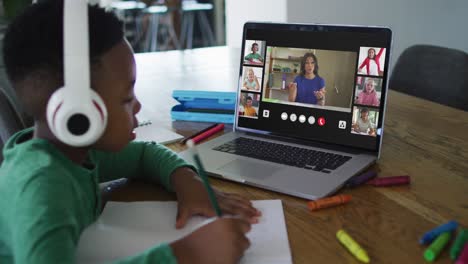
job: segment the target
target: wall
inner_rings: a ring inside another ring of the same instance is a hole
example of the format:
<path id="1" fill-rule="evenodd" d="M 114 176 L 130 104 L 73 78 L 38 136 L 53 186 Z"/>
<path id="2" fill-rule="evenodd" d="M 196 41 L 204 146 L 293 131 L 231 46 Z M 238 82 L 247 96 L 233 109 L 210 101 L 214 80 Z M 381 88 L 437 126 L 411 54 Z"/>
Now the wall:
<path id="1" fill-rule="evenodd" d="M 450 0 L 446 1 L 434 0 L 352 0 L 329 0 L 325 1 L 315 0 L 288 0 L 287 22 L 329 23 L 342 24 L 377 25 L 389 26 L 394 32 L 393 52 L 391 60 L 391 68 L 402 51 L 409 46 L 416 44 L 430 44 L 458 49 L 468 52 L 468 35 L 465 28 L 468 23 L 468 0 Z"/>
<path id="2" fill-rule="evenodd" d="M 286 6 L 287 0 L 226 0 L 226 45 L 233 47 L 241 47 L 242 33 L 244 23 L 248 21 L 263 21 L 286 22 Z"/>

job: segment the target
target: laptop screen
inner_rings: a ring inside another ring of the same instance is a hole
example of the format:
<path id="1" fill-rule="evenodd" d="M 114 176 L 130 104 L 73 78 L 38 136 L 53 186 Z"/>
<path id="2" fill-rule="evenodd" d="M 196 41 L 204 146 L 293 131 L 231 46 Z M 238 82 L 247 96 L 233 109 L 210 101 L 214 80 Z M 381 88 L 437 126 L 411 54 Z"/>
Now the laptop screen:
<path id="1" fill-rule="evenodd" d="M 236 121 L 236 128 L 240 130 L 260 132 L 291 138 L 296 138 L 361 148 L 372 151 L 379 151 L 382 133 L 384 105 L 386 93 L 391 35 L 389 28 L 342 26 L 257 23 L 246 23 L 244 29 Z"/>

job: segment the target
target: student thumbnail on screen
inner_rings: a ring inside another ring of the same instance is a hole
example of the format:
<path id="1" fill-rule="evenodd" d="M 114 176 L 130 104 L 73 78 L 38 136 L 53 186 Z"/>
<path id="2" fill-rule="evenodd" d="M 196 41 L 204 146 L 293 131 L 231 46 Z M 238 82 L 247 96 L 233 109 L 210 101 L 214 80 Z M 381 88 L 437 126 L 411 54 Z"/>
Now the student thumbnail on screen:
<path id="1" fill-rule="evenodd" d="M 260 94 L 241 92 L 241 95 L 239 99 L 239 116 L 244 117 L 254 118 L 258 118 L 258 110 L 259 106 Z"/>
<path id="2" fill-rule="evenodd" d="M 262 101 L 324 109 L 351 113 L 354 93 L 355 75 L 357 56 L 357 52 L 281 47 L 267 47 L 266 60 L 263 80 L 263 97 Z"/>
<path id="3" fill-rule="evenodd" d="M 355 106 L 353 110 L 352 124 L 351 129 L 351 133 L 356 134 L 376 137 L 376 127 L 378 123 L 379 111 L 375 109 L 371 109 L 366 107 L 357 107 Z"/>
<path id="4" fill-rule="evenodd" d="M 365 75 L 379 76 L 383 76 L 384 69 L 386 56 L 386 48 L 370 47 L 360 47 L 359 56 L 358 70 L 358 74 Z"/>
<path id="5" fill-rule="evenodd" d="M 250 65 L 263 66 L 264 62 L 265 46 L 265 41 L 253 40 L 246 40 L 245 44 L 244 55 L 244 64 L 246 65 Z"/>
<path id="6" fill-rule="evenodd" d="M 382 79 L 378 78 L 366 77 L 358 76 L 356 80 L 355 98 L 354 103 L 356 104 L 376 107 L 380 107 L 380 103 L 382 88 Z"/>
<path id="7" fill-rule="evenodd" d="M 261 88 L 262 78 L 263 77 L 262 72 L 262 68 L 256 67 L 244 66 L 243 69 L 242 81 L 242 85 L 241 89 L 245 91 L 251 91 L 260 92 Z"/>

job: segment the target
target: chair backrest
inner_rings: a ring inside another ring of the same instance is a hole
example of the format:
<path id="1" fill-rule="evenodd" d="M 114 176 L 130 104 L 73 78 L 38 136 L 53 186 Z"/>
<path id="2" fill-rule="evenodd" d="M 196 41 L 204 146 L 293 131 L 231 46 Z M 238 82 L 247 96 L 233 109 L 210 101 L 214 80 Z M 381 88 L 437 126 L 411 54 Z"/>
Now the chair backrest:
<path id="1" fill-rule="evenodd" d="M 468 111 L 468 54 L 462 51 L 441 47 L 426 45 L 416 45 L 406 49 L 400 56 L 395 64 L 388 88 L 398 91 L 446 105 Z"/>
<path id="2" fill-rule="evenodd" d="M 25 128 L 25 124 L 23 123 L 20 116 L 15 108 L 12 103 L 12 102 L 3 89 L 0 86 L 0 164 L 3 160 L 3 146 L 6 141 L 15 133 L 20 130 Z"/>

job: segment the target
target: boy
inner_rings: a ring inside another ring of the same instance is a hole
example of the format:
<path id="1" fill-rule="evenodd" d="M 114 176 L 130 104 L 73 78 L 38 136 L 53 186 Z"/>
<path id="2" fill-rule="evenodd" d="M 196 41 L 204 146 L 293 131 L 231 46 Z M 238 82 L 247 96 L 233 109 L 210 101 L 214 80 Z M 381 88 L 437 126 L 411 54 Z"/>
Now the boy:
<path id="1" fill-rule="evenodd" d="M 253 100 L 251 96 L 247 96 L 246 100 L 246 104 L 244 108 L 245 116 L 257 117 L 257 113 L 255 109 L 255 108 L 252 107 L 252 104 Z"/>
<path id="2" fill-rule="evenodd" d="M 258 44 L 259 43 L 253 43 L 251 47 L 251 49 L 252 53 L 249 54 L 244 57 L 244 60 L 254 64 L 262 64 L 263 62 L 263 57 L 259 54 L 257 53 L 259 49 Z"/>
<path id="3" fill-rule="evenodd" d="M 98 182 L 125 177 L 140 176 L 157 181 L 176 193 L 179 202 L 176 228 L 183 227 L 191 215 L 215 216 L 206 191 L 191 166 L 163 146 L 149 143 L 129 142 L 135 138 L 133 130 L 137 124 L 135 116 L 142 106 L 133 94 L 136 73 L 134 57 L 130 46 L 123 36 L 122 25 L 115 16 L 97 7 L 89 7 L 91 86 L 104 100 L 108 113 L 107 127 L 101 138 L 93 146 L 78 148 L 68 146 L 59 141 L 50 131 L 45 117 L 47 101 L 52 93 L 63 85 L 63 2 L 56 0 L 48 0 L 30 6 L 10 24 L 4 39 L 4 58 L 8 76 L 27 112 L 33 116 L 35 121 L 34 127 L 18 132 L 5 144 L 4 151 L 5 158 L 0 169 L 0 256 L 0 263 L 74 263 L 75 249 L 82 231 L 97 218 L 100 212 L 100 198 Z M 249 246 L 245 233 L 249 231 L 251 223 L 255 223 L 260 214 L 249 201 L 236 195 L 217 192 L 217 198 L 223 213 L 243 216 L 238 218 L 221 218 L 170 244 L 157 245 L 138 255 L 122 260 L 123 263 L 235 263 Z"/>

